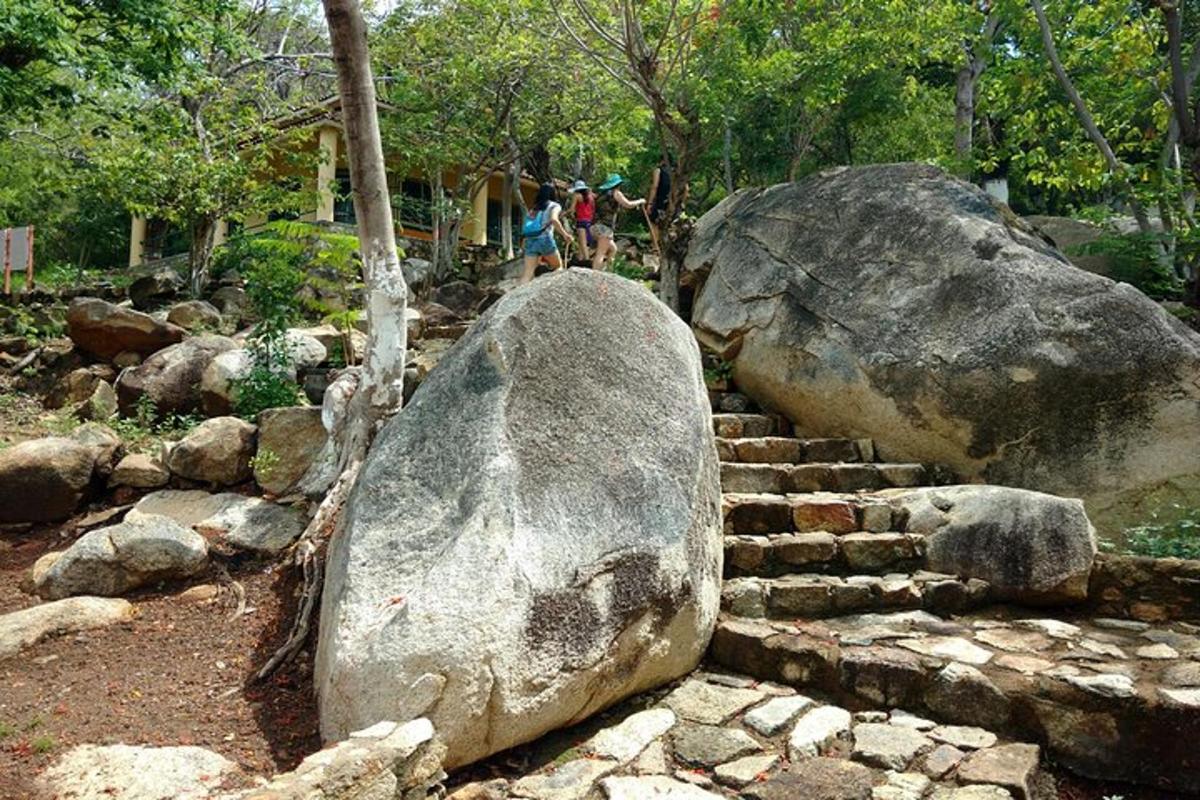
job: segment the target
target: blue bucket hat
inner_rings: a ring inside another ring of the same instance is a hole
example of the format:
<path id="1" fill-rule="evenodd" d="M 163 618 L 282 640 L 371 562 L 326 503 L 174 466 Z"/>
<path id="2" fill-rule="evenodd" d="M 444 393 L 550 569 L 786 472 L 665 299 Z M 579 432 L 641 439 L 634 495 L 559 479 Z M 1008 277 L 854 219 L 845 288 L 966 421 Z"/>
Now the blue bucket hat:
<path id="1" fill-rule="evenodd" d="M 614 173 L 608 176 L 603 183 L 600 184 L 598 188 L 601 191 L 606 191 L 614 188 L 623 183 L 623 179 L 621 175 Z"/>

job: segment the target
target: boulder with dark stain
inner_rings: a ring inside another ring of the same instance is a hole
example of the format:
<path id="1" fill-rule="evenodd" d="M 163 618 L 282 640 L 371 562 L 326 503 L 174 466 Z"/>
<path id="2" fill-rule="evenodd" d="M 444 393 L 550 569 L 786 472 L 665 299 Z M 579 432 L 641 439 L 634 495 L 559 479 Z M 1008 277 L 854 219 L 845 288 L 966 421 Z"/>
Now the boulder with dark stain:
<path id="1" fill-rule="evenodd" d="M 814 435 L 874 438 L 885 458 L 948 464 L 968 482 L 984 481 L 1083 498 L 1102 533 L 1110 515 L 1154 490 L 1169 501 L 1200 489 L 1200 337 L 1134 288 L 1080 270 L 979 189 L 922 164 L 896 164 L 834 170 L 794 183 L 740 192 L 724 200 L 697 223 L 684 267 L 694 283 L 704 281 L 695 303 L 693 324 L 700 338 L 731 360 L 738 387 L 765 407 L 784 413 Z"/>
<path id="2" fill-rule="evenodd" d="M 346 527 L 331 547 L 322 610 L 316 672 L 323 736 L 332 741 L 382 719 L 430 717 L 449 749 L 447 765 L 459 766 L 581 720 L 631 694 L 657 686 L 692 670 L 704 652 L 718 612 L 722 549 L 717 460 L 698 349 L 687 327 L 640 285 L 612 275 L 572 269 L 513 291 L 489 310 L 419 387 L 410 405 L 386 425 L 374 445 L 346 510 Z"/>

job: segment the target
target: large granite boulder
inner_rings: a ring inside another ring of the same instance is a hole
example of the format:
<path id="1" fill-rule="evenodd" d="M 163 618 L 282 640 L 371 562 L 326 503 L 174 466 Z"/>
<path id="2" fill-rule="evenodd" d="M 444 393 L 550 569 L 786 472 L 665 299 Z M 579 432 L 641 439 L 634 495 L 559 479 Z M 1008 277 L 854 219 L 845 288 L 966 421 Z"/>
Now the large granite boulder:
<path id="1" fill-rule="evenodd" d="M 95 357 L 108 360 L 123 352 L 148 356 L 182 340 L 185 333 L 184 328 L 165 322 L 160 322 L 149 315 L 94 298 L 78 298 L 70 304 L 67 314 L 67 334 L 79 349 Z"/>
<path id="2" fill-rule="evenodd" d="M 258 438 L 254 474 L 256 481 L 263 490 L 276 495 L 285 495 L 295 490 L 301 480 L 321 455 L 328 440 L 328 434 L 322 421 L 322 409 L 318 406 L 300 406 L 265 410 L 258 415 Z"/>
<path id="3" fill-rule="evenodd" d="M 148 396 L 159 414 L 189 414 L 198 411 L 201 405 L 201 379 L 210 362 L 221 353 L 236 349 L 236 343 L 227 337 L 212 335 L 202 335 L 191 338 L 156 353 L 140 365 L 123 370 L 115 385 L 121 413 L 127 415 L 133 413 L 141 396 Z"/>
<path id="4" fill-rule="evenodd" d="M 489 310 L 418 389 L 410 405 L 384 427 L 367 458 L 327 561 L 316 670 L 322 734 L 329 742 L 382 719 L 430 718 L 448 747 L 447 766 L 461 765 L 578 721 L 629 695 L 660 685 L 693 669 L 707 646 L 718 610 L 722 554 L 717 460 L 698 350 L 688 328 L 638 284 L 610 274 L 571 270 L 519 288 Z"/>
<path id="5" fill-rule="evenodd" d="M 1097 550 L 1094 530 L 1085 513 L 1082 502 L 1026 490 L 994 486 L 970 485 L 884 491 L 897 510 L 907 532 L 925 535 L 926 567 L 933 571 L 988 581 L 993 596 L 1024 604 L 1079 602 L 1087 598 L 1091 571 Z"/>
<path id="6" fill-rule="evenodd" d="M 134 307 L 140 310 L 149 310 L 169 302 L 185 289 L 187 283 L 178 272 L 170 268 L 162 268 L 136 278 L 129 286 L 127 292 Z"/>
<path id="7" fill-rule="evenodd" d="M 1023 218 L 1036 232 L 1052 244 L 1069 259 L 1072 264 L 1087 271 L 1110 278 L 1119 279 L 1118 260 L 1112 255 L 1088 250 L 1107 236 L 1112 236 L 1113 232 L 1098 224 L 1066 217 L 1035 215 Z"/>
<path id="8" fill-rule="evenodd" d="M 169 309 L 167 316 L 167 321 L 189 331 L 209 330 L 214 331 L 219 330 L 222 324 L 222 319 L 220 311 L 210 303 L 200 300 L 188 300 L 176 304 Z"/>
<path id="9" fill-rule="evenodd" d="M 793 184 L 739 192 L 725 200 L 697 222 L 684 269 L 693 282 L 704 281 L 693 306 L 696 335 L 731 361 L 738 387 L 767 407 L 780 411 L 814 434 L 874 438 L 888 459 L 945 463 L 965 478 L 1086 498 L 1091 519 L 1104 529 L 1097 513 L 1168 483 L 1200 489 L 1200 337 L 1133 288 L 1069 266 L 1064 258 L 978 189 L 927 165 L 899 164 L 833 170 Z"/>
<path id="10" fill-rule="evenodd" d="M 72 515 L 89 489 L 98 457 L 96 450 L 87 444 L 69 438 L 49 437 L 23 442 L 0 451 L 0 524 L 56 521 L 65 519 Z"/>

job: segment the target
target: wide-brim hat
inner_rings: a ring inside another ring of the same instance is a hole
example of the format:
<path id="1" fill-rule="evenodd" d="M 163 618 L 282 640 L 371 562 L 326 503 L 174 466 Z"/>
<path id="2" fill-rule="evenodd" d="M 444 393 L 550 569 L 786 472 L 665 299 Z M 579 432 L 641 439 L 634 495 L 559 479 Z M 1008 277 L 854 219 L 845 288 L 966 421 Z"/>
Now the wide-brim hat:
<path id="1" fill-rule="evenodd" d="M 623 183 L 623 178 L 619 174 L 613 173 L 608 176 L 603 183 L 599 185 L 598 189 L 602 191 L 610 190 Z"/>
<path id="2" fill-rule="evenodd" d="M 570 192 L 579 192 L 588 190 L 589 188 L 585 181 L 581 179 L 575 181 L 570 187 Z"/>

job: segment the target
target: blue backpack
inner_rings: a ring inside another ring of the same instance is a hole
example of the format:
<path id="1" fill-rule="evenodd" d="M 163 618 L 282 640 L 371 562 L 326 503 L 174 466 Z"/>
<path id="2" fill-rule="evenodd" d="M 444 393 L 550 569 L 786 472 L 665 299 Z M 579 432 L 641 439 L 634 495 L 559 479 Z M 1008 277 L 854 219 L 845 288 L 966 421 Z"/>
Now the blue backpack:
<path id="1" fill-rule="evenodd" d="M 527 215 L 524 221 L 522 229 L 522 236 L 526 238 L 534 238 L 539 236 L 545 232 L 551 223 L 542 221 L 547 214 L 549 207 L 540 212 Z"/>

